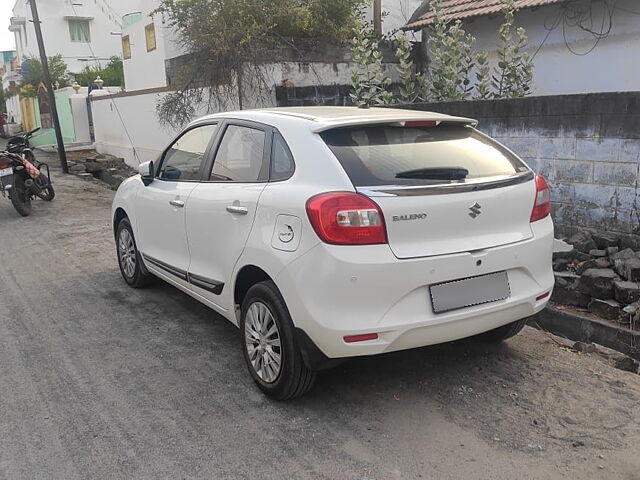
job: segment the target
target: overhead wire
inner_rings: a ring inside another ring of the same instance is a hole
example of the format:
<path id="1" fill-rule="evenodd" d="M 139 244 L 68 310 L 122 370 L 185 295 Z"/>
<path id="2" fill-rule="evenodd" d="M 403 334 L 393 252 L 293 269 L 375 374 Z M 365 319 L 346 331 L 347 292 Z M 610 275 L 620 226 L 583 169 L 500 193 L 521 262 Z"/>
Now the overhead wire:
<path id="1" fill-rule="evenodd" d="M 590 2 L 588 6 L 581 5 L 581 0 L 571 0 L 561 5 L 557 13 L 554 17 L 548 17 L 544 22 L 544 27 L 547 32 L 542 41 L 532 56 L 532 59 L 538 54 L 549 38 L 552 32 L 561 26 L 563 42 L 572 55 L 583 56 L 589 54 L 597 47 L 600 41 L 608 37 L 613 30 L 613 17 L 616 10 L 625 11 L 629 13 L 640 15 L 640 12 L 635 12 L 622 8 L 617 5 L 618 0 L 602 0 L 603 8 L 599 31 L 594 26 L 594 5 Z M 595 40 L 594 44 L 586 52 L 580 52 L 571 46 L 571 42 L 568 38 L 569 29 L 577 28 L 590 34 Z M 548 26 L 548 19 L 553 18 L 553 20 Z"/>
<path id="2" fill-rule="evenodd" d="M 111 101 L 111 105 L 115 108 L 116 113 L 123 127 L 125 133 L 128 139 L 132 149 L 135 161 L 136 160 L 140 165 L 141 161 L 139 157 L 134 143 L 127 127 L 125 123 L 119 108 L 112 96 L 109 96 L 109 100 Z M 99 68 L 102 67 L 96 55 L 90 41 L 87 44 L 91 54 L 91 58 L 95 61 L 95 66 Z M 71 0 L 70 5 L 76 17 L 78 16 L 78 14 L 72 1 Z"/>

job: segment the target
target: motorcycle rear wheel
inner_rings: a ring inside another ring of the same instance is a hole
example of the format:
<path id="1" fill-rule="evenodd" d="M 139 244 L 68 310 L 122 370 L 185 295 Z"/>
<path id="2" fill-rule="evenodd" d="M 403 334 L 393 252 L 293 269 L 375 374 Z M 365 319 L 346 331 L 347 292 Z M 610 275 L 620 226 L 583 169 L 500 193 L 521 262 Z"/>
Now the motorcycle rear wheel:
<path id="1" fill-rule="evenodd" d="M 20 215 L 25 217 L 31 215 L 31 196 L 27 193 L 23 178 L 18 175 L 14 175 L 12 188 L 10 192 L 10 198 L 14 207 Z"/>

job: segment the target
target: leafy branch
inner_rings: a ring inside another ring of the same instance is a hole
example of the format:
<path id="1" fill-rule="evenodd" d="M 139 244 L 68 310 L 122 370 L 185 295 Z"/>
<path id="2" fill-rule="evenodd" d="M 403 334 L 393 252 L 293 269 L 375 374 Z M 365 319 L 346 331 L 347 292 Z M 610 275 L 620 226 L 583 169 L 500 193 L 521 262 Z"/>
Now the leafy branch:
<path id="1" fill-rule="evenodd" d="M 528 40 L 525 30 L 520 27 L 513 31 L 515 8 L 514 0 L 503 0 L 503 12 L 505 20 L 498 30 L 500 42 L 497 52 L 498 62 L 492 77 L 492 84 L 494 91 L 494 98 L 513 98 L 526 96 L 530 92 L 533 70 L 532 60 L 529 54 L 523 51 L 527 45 Z"/>
<path id="2" fill-rule="evenodd" d="M 387 104 L 393 102 L 393 96 L 389 90 L 392 80 L 387 76 L 383 62 L 383 55 L 379 47 L 379 41 L 375 39 L 375 34 L 370 23 L 358 19 L 355 25 L 351 48 L 353 60 L 357 68 L 352 71 L 351 76 L 352 91 L 350 97 L 355 105 L 376 105 Z"/>

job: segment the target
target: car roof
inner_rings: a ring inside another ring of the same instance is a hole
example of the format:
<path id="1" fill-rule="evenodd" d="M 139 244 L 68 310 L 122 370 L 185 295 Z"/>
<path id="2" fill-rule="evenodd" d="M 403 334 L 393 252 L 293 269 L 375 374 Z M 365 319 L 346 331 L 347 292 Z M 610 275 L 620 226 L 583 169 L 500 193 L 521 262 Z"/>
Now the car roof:
<path id="1" fill-rule="evenodd" d="M 272 123 L 284 118 L 297 119 L 308 123 L 311 130 L 317 133 L 334 128 L 346 126 L 411 121 L 430 121 L 476 125 L 477 121 L 469 118 L 452 116 L 440 113 L 405 109 L 372 107 L 367 108 L 340 106 L 310 106 L 308 107 L 287 107 L 269 108 L 218 113 L 201 118 L 199 121 L 218 118 L 232 118 L 258 121 L 266 123 Z"/>

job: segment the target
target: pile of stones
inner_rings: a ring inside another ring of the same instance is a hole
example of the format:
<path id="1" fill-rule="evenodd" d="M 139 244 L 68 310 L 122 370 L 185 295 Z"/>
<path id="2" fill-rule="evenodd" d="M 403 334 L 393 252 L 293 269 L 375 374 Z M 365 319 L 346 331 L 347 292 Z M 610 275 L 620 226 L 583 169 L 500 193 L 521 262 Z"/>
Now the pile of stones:
<path id="1" fill-rule="evenodd" d="M 101 154 L 91 150 L 81 150 L 83 151 L 67 152 L 69 171 L 72 173 L 88 180 L 97 179 L 102 181 L 110 185 L 112 189 L 117 189 L 124 179 L 137 173 L 126 164 L 124 159 L 105 154 Z"/>
<path id="2" fill-rule="evenodd" d="M 553 266 L 556 282 L 551 301 L 558 304 L 582 308 L 598 316 L 640 331 L 640 248 L 632 249 L 633 243 L 624 245 L 620 236 L 612 233 L 600 233 L 585 231 L 580 231 L 565 241 L 573 246 L 573 250 L 566 252 L 555 252 L 553 258 Z"/>

